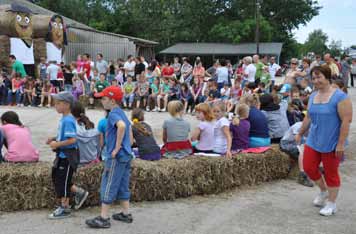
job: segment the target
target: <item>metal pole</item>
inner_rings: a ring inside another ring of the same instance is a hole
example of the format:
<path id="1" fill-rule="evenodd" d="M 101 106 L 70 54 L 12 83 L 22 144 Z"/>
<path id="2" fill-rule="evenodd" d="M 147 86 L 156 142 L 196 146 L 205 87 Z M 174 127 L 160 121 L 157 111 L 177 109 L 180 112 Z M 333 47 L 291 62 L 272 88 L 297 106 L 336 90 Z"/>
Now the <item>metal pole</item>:
<path id="1" fill-rule="evenodd" d="M 259 54 L 259 37 L 260 31 L 259 33 L 260 21 L 260 2 L 259 0 L 255 0 L 255 4 L 256 8 L 255 13 L 255 20 L 256 24 L 255 35 L 256 51 L 256 54 Z"/>

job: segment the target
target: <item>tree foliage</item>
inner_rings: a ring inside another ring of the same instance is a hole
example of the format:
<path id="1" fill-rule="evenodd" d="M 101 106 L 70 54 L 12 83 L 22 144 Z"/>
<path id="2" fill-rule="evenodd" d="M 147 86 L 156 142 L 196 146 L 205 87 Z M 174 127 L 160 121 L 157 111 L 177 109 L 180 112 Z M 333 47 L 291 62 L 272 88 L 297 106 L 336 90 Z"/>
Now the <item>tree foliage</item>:
<path id="1" fill-rule="evenodd" d="M 237 0 L 87 0 L 34 0 L 37 4 L 68 17 L 96 28 L 102 30 L 144 38 L 161 42 L 158 49 L 166 47 L 178 42 L 224 42 L 233 43 L 254 41 L 255 24 L 255 14 L 256 10 L 255 1 Z M 315 0 L 258 0 L 261 2 L 260 41 L 265 42 L 277 41 L 285 43 L 283 52 L 288 54 L 295 45 L 291 31 L 308 22 L 317 14 L 320 8 Z"/>
<path id="2" fill-rule="evenodd" d="M 313 52 L 316 54 L 321 54 L 325 52 L 328 49 L 327 44 L 328 39 L 328 35 L 321 30 L 322 29 L 318 29 L 313 31 L 308 35 L 308 37 L 304 45 L 303 52 L 305 54 L 307 54 L 309 52 Z"/>

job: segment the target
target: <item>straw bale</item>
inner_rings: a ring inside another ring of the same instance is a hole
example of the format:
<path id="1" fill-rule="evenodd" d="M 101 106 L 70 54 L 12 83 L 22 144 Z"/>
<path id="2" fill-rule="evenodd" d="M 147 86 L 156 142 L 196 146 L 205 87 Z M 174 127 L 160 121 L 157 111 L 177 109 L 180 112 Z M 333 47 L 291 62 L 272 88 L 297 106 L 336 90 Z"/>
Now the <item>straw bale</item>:
<path id="1" fill-rule="evenodd" d="M 268 181 L 286 178 L 288 174 L 289 162 L 288 156 L 280 151 L 277 146 L 273 146 L 270 150 L 263 154 L 240 154 L 229 160 L 224 158 L 192 157 L 180 160 L 170 159 L 151 162 L 140 160 L 134 160 L 132 164 L 131 183 L 132 201 L 145 201 L 168 200 L 196 195 L 215 194 L 244 185 L 256 185 Z M 34 164 L 6 164 L 0 165 L 0 183 L 2 187 L 0 191 L 0 210 L 5 211 L 25 210 L 43 208 L 52 208 L 55 203 L 50 174 L 51 167 L 49 163 L 36 163 Z M 75 179 L 76 183 L 89 191 L 90 195 L 84 206 L 98 205 L 101 175 L 103 168 L 101 163 L 90 167 L 80 168 Z"/>
<path id="2" fill-rule="evenodd" d="M 46 38 L 48 32 L 50 19 L 51 19 L 51 16 L 45 15 L 34 15 L 32 16 L 33 26 L 33 37 L 36 38 Z"/>
<path id="3" fill-rule="evenodd" d="M 9 68 L 10 66 L 9 60 L 10 50 L 10 39 L 8 36 L 4 35 L 0 35 L 0 67 L 4 67 Z"/>
<path id="4" fill-rule="evenodd" d="M 35 62 L 37 65 L 40 61 L 41 56 L 42 57 L 46 57 L 47 55 L 46 41 L 45 38 L 37 38 L 33 40 L 34 48 L 34 54 Z"/>

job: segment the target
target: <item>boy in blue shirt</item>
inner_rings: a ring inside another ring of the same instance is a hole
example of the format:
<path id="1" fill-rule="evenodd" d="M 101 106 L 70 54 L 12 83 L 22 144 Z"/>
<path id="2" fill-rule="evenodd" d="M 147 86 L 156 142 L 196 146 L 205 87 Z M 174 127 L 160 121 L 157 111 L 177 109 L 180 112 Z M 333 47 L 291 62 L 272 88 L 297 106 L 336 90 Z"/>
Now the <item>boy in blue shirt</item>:
<path id="1" fill-rule="evenodd" d="M 69 202 L 71 192 L 75 193 L 76 206 L 77 210 L 84 202 L 88 196 L 88 192 L 72 184 L 72 177 L 79 163 L 79 152 L 76 140 L 76 120 L 71 114 L 71 107 L 74 101 L 73 95 L 69 92 L 60 92 L 60 93 L 53 95 L 56 111 L 62 115 L 62 119 L 60 121 L 57 136 L 48 139 L 47 143 L 56 154 L 56 159 L 55 159 L 52 171 L 52 178 L 57 198 L 61 199 L 61 205 L 49 215 L 49 219 L 57 219 L 69 217 L 71 213 Z"/>
<path id="2" fill-rule="evenodd" d="M 120 87 L 111 86 L 104 89 L 101 93 L 97 93 L 96 96 L 102 98 L 101 101 L 104 108 L 105 109 L 110 111 L 107 122 L 106 142 L 107 152 L 111 157 L 106 159 L 102 178 L 100 194 L 101 196 L 101 215 L 92 219 L 85 220 L 87 225 L 92 228 L 108 228 L 112 225 L 110 224 L 109 211 L 110 205 L 116 200 L 120 200 L 122 208 L 122 212 L 115 214 L 111 217 L 115 220 L 131 223 L 133 220 L 132 215 L 128 213 L 130 194 L 129 187 L 132 153 L 131 144 L 132 146 L 133 139 L 130 121 L 128 119 L 125 114 L 119 106 L 123 97 L 123 93 Z"/>

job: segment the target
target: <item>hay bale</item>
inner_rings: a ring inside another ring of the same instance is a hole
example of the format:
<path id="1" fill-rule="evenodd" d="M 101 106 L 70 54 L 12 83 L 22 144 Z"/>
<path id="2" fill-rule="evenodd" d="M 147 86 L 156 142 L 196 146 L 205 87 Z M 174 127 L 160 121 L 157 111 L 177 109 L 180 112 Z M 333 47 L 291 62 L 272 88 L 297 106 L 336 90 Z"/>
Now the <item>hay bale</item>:
<path id="1" fill-rule="evenodd" d="M 280 151 L 277 147 L 273 145 L 272 149 L 263 154 L 240 154 L 229 160 L 223 158 L 191 157 L 181 160 L 170 159 L 151 162 L 150 161 L 134 160 L 132 164 L 131 183 L 132 201 L 145 201 L 168 200 L 194 195 L 215 194 L 244 185 L 256 185 L 268 181 L 286 178 L 289 166 L 289 157 Z M 35 164 L 6 164 L 0 165 L 0 182 L 2 186 L 0 190 L 0 211 L 6 211 L 25 210 L 43 208 L 52 208 L 55 203 L 50 174 L 50 163 L 37 163 Z M 88 190 L 90 195 L 84 206 L 98 205 L 100 200 L 99 193 L 102 169 L 101 163 L 93 166 L 79 169 L 76 179 L 77 184 Z"/>
<path id="2" fill-rule="evenodd" d="M 16 18 L 16 14 L 12 13 L 14 12 L 9 12 L 3 9 L 2 11 L 0 8 L 0 34 L 2 35 L 6 35 L 10 37 L 19 37 L 15 27 Z M 31 35 L 26 35 L 29 37 L 31 37 Z M 34 25 L 31 23 L 30 21 L 30 25 Z M 33 35 L 33 30 L 32 33 Z"/>
<path id="3" fill-rule="evenodd" d="M 35 62 L 37 65 L 40 61 L 41 56 L 42 57 L 46 57 L 47 55 L 46 41 L 45 38 L 37 38 L 33 40 L 34 50 L 34 56 Z"/>
<path id="4" fill-rule="evenodd" d="M 51 16 L 47 15 L 34 15 L 32 16 L 33 26 L 33 37 L 36 38 L 46 38 L 48 32 L 50 19 L 51 19 Z"/>
<path id="5" fill-rule="evenodd" d="M 9 69 L 10 68 L 9 56 L 10 54 L 10 39 L 8 36 L 4 35 L 0 35 L 0 67 Z M 7 70 L 9 71 L 11 70 Z"/>

